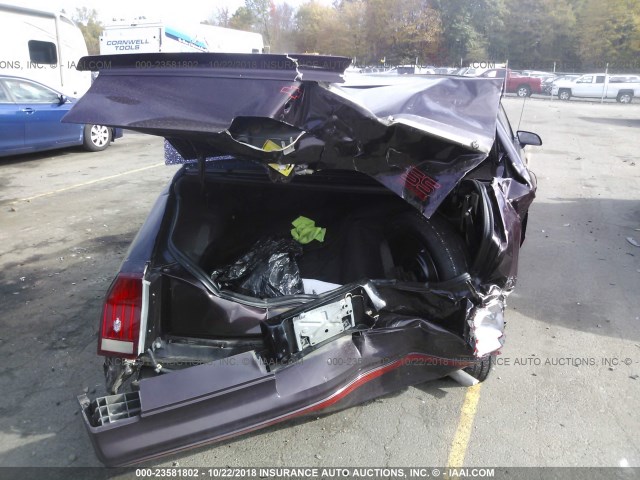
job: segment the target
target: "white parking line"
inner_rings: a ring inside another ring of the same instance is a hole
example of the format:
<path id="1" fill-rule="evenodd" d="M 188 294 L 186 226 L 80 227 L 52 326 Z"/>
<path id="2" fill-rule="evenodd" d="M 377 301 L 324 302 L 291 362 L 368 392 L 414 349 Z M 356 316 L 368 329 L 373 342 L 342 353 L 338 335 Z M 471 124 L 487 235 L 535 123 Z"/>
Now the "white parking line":
<path id="1" fill-rule="evenodd" d="M 131 174 L 166 165 L 162 162 L 148 166 L 139 168 L 104 177 L 73 185 L 55 190 L 24 198 L 13 201 L 9 204 L 16 204 L 20 202 L 28 202 L 35 199 L 63 192 L 77 188 L 89 185 Z"/>

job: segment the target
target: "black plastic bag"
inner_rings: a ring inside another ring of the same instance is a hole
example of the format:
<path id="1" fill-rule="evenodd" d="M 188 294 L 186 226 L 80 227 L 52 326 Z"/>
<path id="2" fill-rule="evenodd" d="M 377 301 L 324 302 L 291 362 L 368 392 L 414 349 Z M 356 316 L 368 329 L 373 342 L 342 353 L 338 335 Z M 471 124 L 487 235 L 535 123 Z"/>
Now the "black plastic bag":
<path id="1" fill-rule="evenodd" d="M 290 238 L 278 238 L 268 237 L 255 243 L 249 251 L 232 264 L 212 273 L 212 279 L 227 288 L 237 292 L 262 298 L 271 298 L 305 293 L 299 269 L 295 258 L 302 254 L 302 245 Z"/>

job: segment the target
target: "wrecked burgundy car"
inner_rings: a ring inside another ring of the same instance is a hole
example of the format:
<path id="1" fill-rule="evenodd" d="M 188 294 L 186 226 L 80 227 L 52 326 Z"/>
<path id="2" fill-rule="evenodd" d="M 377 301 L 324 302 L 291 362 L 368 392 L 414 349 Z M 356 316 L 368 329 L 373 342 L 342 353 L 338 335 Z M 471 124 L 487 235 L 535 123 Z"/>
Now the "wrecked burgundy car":
<path id="1" fill-rule="evenodd" d="M 89 91 L 65 118 L 67 122 L 102 124 L 165 137 L 168 161 L 185 163 L 161 195 L 138 234 L 106 296 L 98 341 L 98 353 L 104 356 L 107 387 L 112 395 L 92 400 L 81 394 L 79 401 L 89 435 L 100 460 L 108 465 L 124 465 L 249 432 L 287 419 L 345 408 L 398 389 L 463 371 L 483 381 L 503 341 L 505 299 L 515 285 L 519 252 L 536 184 L 520 151 L 525 144 L 540 145 L 539 136 L 528 132 L 513 133 L 501 105 L 502 80 L 443 76 L 355 77 L 346 82 L 342 74 L 351 61 L 347 58 L 297 55 L 149 54 L 84 58 L 78 68 L 105 65 Z"/>

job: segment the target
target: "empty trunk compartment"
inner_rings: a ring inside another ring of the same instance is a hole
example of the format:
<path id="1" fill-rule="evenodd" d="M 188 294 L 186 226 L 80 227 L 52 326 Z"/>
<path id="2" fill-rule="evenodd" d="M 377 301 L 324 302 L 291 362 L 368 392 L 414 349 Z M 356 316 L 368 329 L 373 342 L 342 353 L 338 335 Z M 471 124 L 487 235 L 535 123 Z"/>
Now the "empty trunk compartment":
<path id="1" fill-rule="evenodd" d="M 381 249 L 389 223 L 399 214 L 411 208 L 401 199 L 384 188 L 366 180 L 363 175 L 349 175 L 364 183 L 358 186 L 323 184 L 311 177 L 285 184 L 256 180 L 243 182 L 220 178 L 207 178 L 204 187 L 196 176 L 185 176 L 175 184 L 175 193 L 178 205 L 172 238 L 174 245 L 209 276 L 213 271 L 226 267 L 248 252 L 259 241 L 266 238 L 291 238 L 292 222 L 300 216 L 312 219 L 318 227 L 327 229 L 323 242 L 315 240 L 301 246 L 302 254 L 296 258 L 301 277 L 341 285 L 364 279 L 386 278 L 390 272 Z"/>
<path id="2" fill-rule="evenodd" d="M 343 285 L 372 280 L 395 280 L 420 283 L 445 281 L 467 272 L 467 249 L 452 223 L 437 215 L 428 220 L 399 197 L 372 179 L 357 172 L 317 172 L 313 175 L 297 176 L 289 183 L 273 182 L 263 173 L 207 174 L 203 177 L 194 170 L 187 170 L 173 184 L 173 216 L 169 241 L 200 276 L 201 280 L 183 281 L 171 276 L 165 306 L 171 313 L 164 316 L 163 334 L 203 337 L 240 337 L 261 334 L 260 321 L 315 298 L 309 294 L 320 294 Z M 212 273 L 229 266 L 252 249 L 257 242 L 269 238 L 282 238 L 292 242 L 292 222 L 301 216 L 307 217 L 326 230 L 323 241 L 314 240 L 303 245 L 296 244 L 300 254 L 295 259 L 303 288 L 291 302 L 285 307 L 264 303 L 266 298 L 226 284 L 219 283 Z M 204 278 L 209 278 L 224 296 L 220 297 L 211 293 L 203 285 Z M 239 294 L 244 301 L 234 303 Z M 246 302 L 253 299 L 256 306 Z"/>

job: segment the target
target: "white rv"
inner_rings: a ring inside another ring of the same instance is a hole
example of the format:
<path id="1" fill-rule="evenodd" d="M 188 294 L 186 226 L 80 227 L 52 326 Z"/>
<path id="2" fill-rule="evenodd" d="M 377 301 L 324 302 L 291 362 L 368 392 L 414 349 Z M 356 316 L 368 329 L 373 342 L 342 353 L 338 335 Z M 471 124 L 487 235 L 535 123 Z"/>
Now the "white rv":
<path id="1" fill-rule="evenodd" d="M 169 25 L 159 21 L 148 20 L 144 17 L 140 17 L 133 20 L 121 20 L 105 26 L 100 39 L 100 51 L 101 55 L 112 54 L 166 52 L 217 52 L 240 53 L 262 53 L 264 49 L 262 35 L 255 33 L 202 24 L 182 25 Z"/>
<path id="2" fill-rule="evenodd" d="M 91 85 L 91 72 L 80 72 L 75 69 L 79 58 L 87 55 L 87 46 L 80 30 L 66 15 L 26 8 L 15 5 L 0 4 L 0 73 L 22 77 L 37 81 L 73 97 L 80 97 Z"/>

